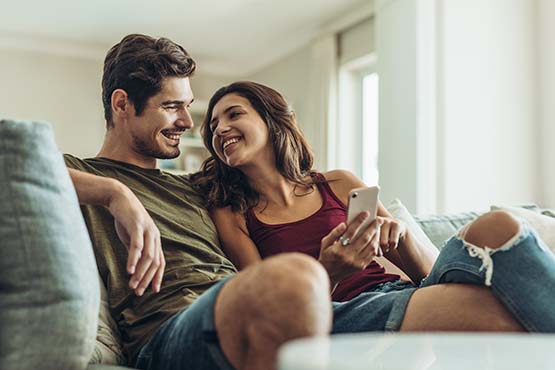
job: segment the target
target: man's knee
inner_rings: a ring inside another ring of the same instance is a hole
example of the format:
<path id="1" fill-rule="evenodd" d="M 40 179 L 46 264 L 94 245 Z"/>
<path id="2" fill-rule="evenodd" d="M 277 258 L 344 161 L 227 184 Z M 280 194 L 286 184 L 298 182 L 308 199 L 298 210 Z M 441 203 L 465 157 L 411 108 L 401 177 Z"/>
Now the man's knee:
<path id="1" fill-rule="evenodd" d="M 267 259 L 267 265 L 261 264 L 261 274 L 268 278 L 268 283 L 273 284 L 277 283 L 274 279 L 278 278 L 282 285 L 289 288 L 295 292 L 311 292 L 315 290 L 329 292 L 329 279 L 324 267 L 313 258 L 300 253 L 286 253 Z"/>
<path id="2" fill-rule="evenodd" d="M 280 317 L 280 320 L 286 320 L 282 326 L 296 327 L 303 321 L 315 323 L 320 322 L 319 328 L 313 328 L 317 331 L 327 330 L 328 316 L 331 316 L 329 278 L 322 265 L 311 257 L 298 253 L 282 254 L 268 259 L 263 263 L 259 265 L 259 269 L 253 278 L 256 284 L 256 288 L 252 292 L 248 298 L 252 310 L 264 316 Z M 304 330 L 301 324 L 298 330 Z"/>
<path id="3" fill-rule="evenodd" d="M 509 213 L 504 211 L 492 211 L 480 216 L 465 229 L 463 239 L 469 243 L 481 247 L 486 247 L 494 249 L 502 246 L 515 235 L 518 233 L 520 226 L 518 220 L 516 219 Z"/>
<path id="4" fill-rule="evenodd" d="M 272 368 L 267 364 L 274 363 L 277 350 L 285 341 L 301 337 L 327 334 L 331 326 L 331 307 L 328 278 L 324 269 L 313 258 L 298 254 L 283 254 L 263 261 L 244 270 L 226 284 L 222 289 L 216 303 L 215 314 L 215 322 L 223 351 L 236 368 L 250 367 L 261 368 L 260 366 L 243 366 L 252 361 L 266 364 L 263 368 Z"/>
<path id="5" fill-rule="evenodd" d="M 250 311 L 254 314 L 263 314 L 274 310 L 283 313 L 289 312 L 287 307 L 321 304 L 325 301 L 329 305 L 329 280 L 325 271 L 321 265 L 311 257 L 297 253 L 288 253 L 269 258 L 244 270 L 231 280 L 223 290 L 224 295 L 232 295 L 234 299 L 242 302 L 241 306 L 242 312 Z M 226 291 L 232 291 L 234 294 L 225 294 Z"/>

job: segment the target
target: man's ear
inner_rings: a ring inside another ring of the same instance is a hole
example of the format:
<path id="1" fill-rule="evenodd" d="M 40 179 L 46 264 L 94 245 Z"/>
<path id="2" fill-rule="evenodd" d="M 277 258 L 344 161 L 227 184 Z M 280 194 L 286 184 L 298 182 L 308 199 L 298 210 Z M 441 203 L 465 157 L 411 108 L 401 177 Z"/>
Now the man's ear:
<path id="1" fill-rule="evenodd" d="M 114 116 L 121 118 L 127 118 L 132 112 L 132 105 L 128 98 L 128 95 L 126 91 L 121 89 L 117 89 L 112 92 L 111 98 L 111 108 Z"/>

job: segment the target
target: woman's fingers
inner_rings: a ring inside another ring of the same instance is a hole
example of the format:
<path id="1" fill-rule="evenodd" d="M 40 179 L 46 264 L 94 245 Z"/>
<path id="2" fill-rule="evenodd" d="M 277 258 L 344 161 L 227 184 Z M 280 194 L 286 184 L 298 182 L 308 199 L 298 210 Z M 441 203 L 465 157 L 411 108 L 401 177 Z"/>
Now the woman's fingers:
<path id="1" fill-rule="evenodd" d="M 327 235 L 321 240 L 321 244 L 324 248 L 329 246 L 336 242 L 346 230 L 346 224 L 344 223 L 340 223 Z"/>
<path id="2" fill-rule="evenodd" d="M 379 246 L 379 234 L 375 233 L 370 237 L 370 234 L 366 234 L 362 237 L 361 242 L 363 239 L 366 243 L 364 247 L 360 250 L 358 255 L 358 259 L 361 263 L 362 268 L 366 268 L 372 261 L 376 257 L 380 257 L 383 255 Z"/>
<path id="3" fill-rule="evenodd" d="M 398 245 L 401 235 L 402 228 L 401 227 L 398 223 L 394 223 L 392 226 L 390 233 L 390 238 L 389 247 L 393 249 L 397 249 Z"/>
<path id="4" fill-rule="evenodd" d="M 386 221 L 382 227 L 382 229 L 380 235 L 379 243 L 381 247 L 385 249 L 389 248 L 390 235 L 391 227 L 391 223 Z"/>
<path id="5" fill-rule="evenodd" d="M 357 231 L 364 221 L 369 217 L 369 212 L 365 211 L 359 214 L 347 227 L 346 231 L 339 237 L 342 245 L 346 246 L 353 243 L 355 239 L 355 235 L 357 235 Z"/>
<path id="6" fill-rule="evenodd" d="M 351 241 L 351 244 L 355 245 L 355 249 L 356 248 L 360 250 L 366 246 L 374 237 L 376 235 L 381 235 L 381 230 L 383 222 L 383 219 L 378 217 L 373 221 L 364 229 L 360 230 Z M 379 241 L 379 237 L 377 240 Z"/>

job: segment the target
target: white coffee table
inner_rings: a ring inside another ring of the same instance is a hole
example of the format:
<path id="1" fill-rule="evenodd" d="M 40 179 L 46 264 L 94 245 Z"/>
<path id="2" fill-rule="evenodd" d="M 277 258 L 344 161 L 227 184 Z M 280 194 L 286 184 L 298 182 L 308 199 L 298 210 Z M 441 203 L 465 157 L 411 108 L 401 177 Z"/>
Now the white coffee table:
<path id="1" fill-rule="evenodd" d="M 338 335 L 327 338 L 302 339 L 290 342 L 283 346 L 279 353 L 278 370 L 460 370 L 540 370 L 555 369 L 555 335 L 507 334 L 396 334 L 360 334 Z"/>

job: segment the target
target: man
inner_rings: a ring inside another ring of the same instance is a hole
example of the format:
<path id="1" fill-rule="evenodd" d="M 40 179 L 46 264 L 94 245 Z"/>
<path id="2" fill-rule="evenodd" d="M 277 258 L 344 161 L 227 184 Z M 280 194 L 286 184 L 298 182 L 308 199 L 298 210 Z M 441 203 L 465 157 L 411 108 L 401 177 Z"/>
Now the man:
<path id="1" fill-rule="evenodd" d="M 102 82 L 104 111 L 107 128 L 104 143 L 97 157 L 83 160 L 66 154 L 65 159 L 78 195 L 94 247 L 99 271 L 108 289 L 109 303 L 121 331 L 125 351 L 136 367 L 143 369 L 271 369 L 275 367 L 276 354 L 280 345 L 293 338 L 326 334 L 330 331 L 331 317 L 330 291 L 328 274 L 316 260 L 297 254 L 286 254 L 268 259 L 238 273 L 221 250 L 215 228 L 203 204 L 203 200 L 192 187 L 188 177 L 168 174 L 157 169 L 156 158 L 174 158 L 179 155 L 179 137 L 194 125 L 187 109 L 194 99 L 189 80 L 195 69 L 195 63 L 183 48 L 167 39 L 156 39 L 143 35 L 128 35 L 111 49 L 106 56 Z M 468 329 L 477 330 L 517 330 L 521 328 L 486 288 L 456 284 L 428 287 L 402 294 L 375 294 L 334 305 L 334 332 L 378 330 Z M 501 244 L 517 230 L 518 224 L 511 218 L 494 216 L 473 223 L 467 234 L 474 244 L 485 245 L 480 236 L 494 224 L 499 227 L 488 234 L 488 245 Z M 360 268 L 360 260 L 353 251 L 337 242 L 338 234 L 329 236 L 331 247 L 322 252 L 322 259 L 338 269 Z M 345 231 L 347 236 L 362 222 L 360 218 Z M 375 326 L 376 318 L 381 318 L 383 326 Z"/>

